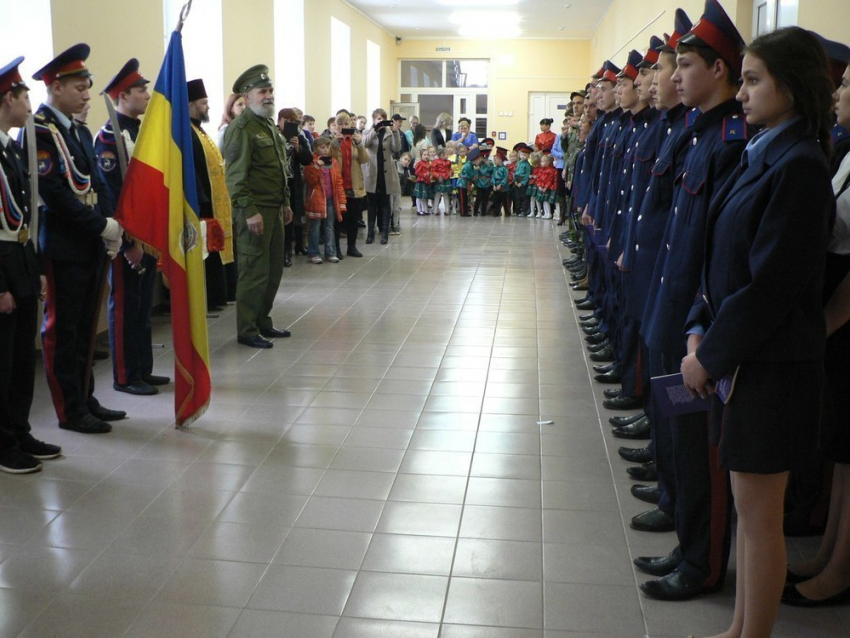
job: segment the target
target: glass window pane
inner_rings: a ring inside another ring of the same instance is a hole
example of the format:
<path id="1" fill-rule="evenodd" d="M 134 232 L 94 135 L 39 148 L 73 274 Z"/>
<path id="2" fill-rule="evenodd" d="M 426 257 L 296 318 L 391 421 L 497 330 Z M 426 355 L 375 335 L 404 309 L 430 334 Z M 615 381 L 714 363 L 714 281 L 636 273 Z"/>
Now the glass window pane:
<path id="1" fill-rule="evenodd" d="M 476 117 L 475 120 L 475 132 L 478 137 L 482 139 L 488 137 L 487 124 L 487 117 Z"/>
<path id="2" fill-rule="evenodd" d="M 442 88 L 442 61 L 436 60 L 401 60 L 401 87 L 429 88 Z"/>
<path id="3" fill-rule="evenodd" d="M 476 97 L 476 113 L 482 114 L 483 113 L 487 113 L 488 109 L 488 94 L 477 94 Z"/>
<path id="4" fill-rule="evenodd" d="M 420 122 L 430 130 L 436 122 L 439 115 L 444 112 L 452 114 L 453 109 L 454 96 L 450 94 L 432 95 L 420 94 L 418 98 L 420 106 L 419 112 Z"/>
<path id="5" fill-rule="evenodd" d="M 489 60 L 450 60 L 446 62 L 446 88 L 488 87 L 489 75 Z"/>

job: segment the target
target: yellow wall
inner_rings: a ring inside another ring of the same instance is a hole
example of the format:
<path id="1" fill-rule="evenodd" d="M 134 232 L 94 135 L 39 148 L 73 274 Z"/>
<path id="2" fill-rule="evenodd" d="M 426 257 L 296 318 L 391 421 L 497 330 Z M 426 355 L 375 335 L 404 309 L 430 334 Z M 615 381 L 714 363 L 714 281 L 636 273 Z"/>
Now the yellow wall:
<path id="1" fill-rule="evenodd" d="M 91 99 L 92 108 L 88 118 L 89 128 L 97 130 L 107 119 L 106 105 L 99 93 L 121 68 L 128 59 L 135 57 L 140 60 L 142 74 L 153 80 L 158 72 L 164 52 L 164 34 L 162 2 L 139 2 L 135 3 L 107 2 L 100 0 L 53 0 L 52 5 L 52 22 L 54 49 L 56 54 L 81 41 L 90 44 L 92 51 L 87 65 L 95 76 Z M 90 28 L 81 29 L 79 25 L 94 25 Z M 133 29 L 126 29 L 125 24 L 133 24 Z"/>
<path id="2" fill-rule="evenodd" d="M 614 0 L 599 25 L 591 41 L 590 72 L 596 71 L 603 60 L 610 59 L 620 66 L 624 63 L 629 50 L 636 49 L 643 53 L 652 34 L 661 37 L 664 32 L 670 33 L 673 29 L 675 9 L 681 6 L 695 23 L 704 10 L 704 0 L 657 0 L 653 2 L 635 2 L 631 0 Z M 799 0 L 797 25 L 814 30 L 828 38 L 850 44 L 850 23 L 847 19 L 847 0 Z M 723 7 L 734 21 L 739 31 L 747 42 L 752 40 L 752 22 L 753 0 L 721 0 Z"/>
<path id="3" fill-rule="evenodd" d="M 834 40 L 850 45 L 850 24 L 847 0 L 800 0 L 798 14 L 798 23 L 802 26 L 816 31 L 825 37 Z"/>
<path id="4" fill-rule="evenodd" d="M 483 40 L 469 41 L 457 39 L 435 40 L 416 40 L 406 39 L 396 49 L 396 58 L 401 59 L 457 59 L 461 58 L 490 59 L 489 94 L 489 126 L 491 130 L 505 131 L 509 141 L 526 140 L 528 131 L 529 92 L 556 92 L 567 93 L 578 88 L 583 88 L 587 80 L 586 70 L 589 66 L 589 42 L 585 40 Z M 397 84 L 399 72 L 397 63 L 393 71 L 393 77 Z M 498 112 L 513 112 L 513 117 L 499 116 Z M 448 52 L 436 50 L 445 47 L 451 48 Z"/>

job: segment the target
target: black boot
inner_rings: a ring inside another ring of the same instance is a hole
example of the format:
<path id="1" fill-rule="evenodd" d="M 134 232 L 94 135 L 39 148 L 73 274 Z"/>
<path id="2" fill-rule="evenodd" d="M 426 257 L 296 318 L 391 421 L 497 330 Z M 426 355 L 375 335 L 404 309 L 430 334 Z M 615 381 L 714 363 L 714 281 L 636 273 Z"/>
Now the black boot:
<path id="1" fill-rule="evenodd" d="M 381 238 L 380 243 L 383 244 L 387 244 L 388 242 L 388 232 L 389 231 L 385 230 L 381 232 Z"/>

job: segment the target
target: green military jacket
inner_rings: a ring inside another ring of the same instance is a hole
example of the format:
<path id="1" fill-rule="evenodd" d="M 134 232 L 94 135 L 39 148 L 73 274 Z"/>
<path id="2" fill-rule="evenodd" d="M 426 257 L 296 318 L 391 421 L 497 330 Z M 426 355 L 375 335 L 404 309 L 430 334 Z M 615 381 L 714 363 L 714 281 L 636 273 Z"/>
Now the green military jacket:
<path id="1" fill-rule="evenodd" d="M 276 208 L 289 205 L 289 193 L 286 181 L 288 174 L 285 142 L 279 130 L 270 120 L 262 118 L 247 108 L 227 127 L 225 135 L 226 180 L 235 216 L 251 217 L 259 212 L 257 208 Z"/>
<path id="2" fill-rule="evenodd" d="M 578 129 L 574 128 L 569 129 L 567 141 L 567 148 L 564 155 L 564 165 L 567 170 L 567 177 L 565 181 L 572 182 L 574 178 L 574 173 L 577 157 L 583 146 L 578 137 Z"/>

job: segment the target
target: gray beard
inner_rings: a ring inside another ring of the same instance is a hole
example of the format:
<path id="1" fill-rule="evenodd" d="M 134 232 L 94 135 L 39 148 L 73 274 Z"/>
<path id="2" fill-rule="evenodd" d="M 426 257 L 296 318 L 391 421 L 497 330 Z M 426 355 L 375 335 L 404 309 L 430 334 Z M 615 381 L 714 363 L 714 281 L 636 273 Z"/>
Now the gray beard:
<path id="1" fill-rule="evenodd" d="M 264 118 L 269 119 L 274 117 L 274 105 L 266 105 L 262 104 L 256 105 L 252 104 L 248 107 L 258 116 Z"/>
<path id="2" fill-rule="evenodd" d="M 208 123 L 210 120 L 209 113 L 207 112 L 202 115 L 199 118 L 202 123 Z"/>

